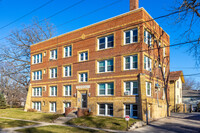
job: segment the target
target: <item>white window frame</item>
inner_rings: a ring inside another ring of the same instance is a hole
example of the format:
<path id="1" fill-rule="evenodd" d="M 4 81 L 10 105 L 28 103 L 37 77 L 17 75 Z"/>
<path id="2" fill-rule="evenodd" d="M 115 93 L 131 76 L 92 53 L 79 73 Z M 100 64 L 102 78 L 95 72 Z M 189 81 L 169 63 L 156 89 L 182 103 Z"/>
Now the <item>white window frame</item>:
<path id="1" fill-rule="evenodd" d="M 131 86 L 130 91 L 130 95 L 138 95 L 138 81 L 124 81 L 124 92 L 126 92 L 126 83 L 129 82 L 130 82 Z M 133 94 L 133 90 L 136 89 L 137 89 L 137 94 Z M 133 86 L 135 85 L 133 84 L 137 84 L 137 88 Z"/>
<path id="2" fill-rule="evenodd" d="M 146 82 L 146 96 L 151 96 L 151 82 Z M 148 83 L 150 86 L 149 90 L 150 88 L 150 94 L 148 94 Z"/>
<path id="3" fill-rule="evenodd" d="M 163 46 L 163 57 L 167 56 L 166 55 L 166 49 L 164 44 Z"/>
<path id="4" fill-rule="evenodd" d="M 100 73 L 113 72 L 114 70 L 114 59 L 106 59 L 108 60 L 103 60 L 99 61 L 98 61 L 97 65 L 98 63 L 97 70 L 98 68 L 98 73 Z M 105 62 L 105 71 L 104 72 L 100 72 L 99 66 L 100 68 L 99 64 L 101 64 L 98 62 L 102 62 L 103 61 Z M 108 71 L 108 61 L 111 60 L 113 61 L 113 71 Z"/>
<path id="5" fill-rule="evenodd" d="M 72 73 L 71 65 L 67 65 L 69 66 L 64 66 L 63 69 L 63 76 L 66 77 L 71 77 L 71 71 Z M 66 76 L 66 67 L 68 69 L 67 74 Z"/>
<path id="6" fill-rule="evenodd" d="M 63 57 L 71 57 L 72 55 L 72 45 L 70 45 L 65 47 L 64 48 L 64 53 Z"/>
<path id="7" fill-rule="evenodd" d="M 152 34 L 146 30 L 144 32 L 145 35 L 144 35 L 144 41 L 148 46 L 152 46 Z M 148 44 L 148 41 L 150 41 L 150 44 Z M 149 39 L 148 36 L 150 36 L 150 40 Z M 147 40 L 145 41 L 145 40 Z M 146 35 L 146 36 L 145 36 Z"/>
<path id="8" fill-rule="evenodd" d="M 166 67 L 164 65 L 163 70 L 163 74 L 165 78 L 166 71 Z"/>
<path id="9" fill-rule="evenodd" d="M 133 70 L 136 69 L 134 70 L 138 69 L 138 55 L 131 55 L 129 56 L 125 56 L 124 59 L 124 70 Z M 128 69 L 126 69 L 126 58 L 129 57 L 130 57 L 130 68 Z M 137 68 L 133 68 L 133 57 L 137 57 Z"/>
<path id="10" fill-rule="evenodd" d="M 114 34 L 113 34 L 103 37 L 98 38 L 98 50 L 108 49 L 109 48 L 113 48 L 114 46 L 114 41 L 115 37 L 114 39 Z M 100 45 L 100 39 L 103 39 L 101 38 L 105 38 L 105 48 L 100 49 L 99 47 Z M 108 47 L 108 37 L 110 37 L 113 36 L 113 47 Z"/>
<path id="11" fill-rule="evenodd" d="M 42 95 L 42 87 L 35 87 L 33 88 L 32 89 L 32 96 L 37 97 L 41 97 Z M 38 91 L 39 89 L 39 93 Z"/>
<path id="12" fill-rule="evenodd" d="M 114 94 L 114 90 L 115 86 L 114 88 L 114 82 L 110 82 L 108 83 L 99 83 L 98 86 L 98 95 L 101 96 L 113 96 Z M 113 94 L 108 94 L 108 84 L 112 84 L 111 83 L 113 84 Z M 100 84 L 105 84 L 105 94 L 100 94 Z"/>
<path id="13" fill-rule="evenodd" d="M 57 68 L 50 68 L 50 77 L 51 79 L 56 78 L 57 78 L 57 72 L 58 74 Z M 53 74 L 52 76 L 52 72 L 53 70 Z"/>
<path id="14" fill-rule="evenodd" d="M 34 109 L 38 111 L 41 111 L 41 102 L 32 102 L 32 109 Z"/>
<path id="15" fill-rule="evenodd" d="M 132 118 L 138 118 L 138 116 L 136 117 L 136 116 L 133 116 L 133 111 L 137 111 L 137 115 L 138 115 L 138 110 L 138 105 L 132 104 L 124 104 L 124 118 L 126 115 L 126 105 L 130 105 L 130 116 L 128 117 Z M 133 106 L 137 106 L 137 110 L 133 110 Z"/>
<path id="16" fill-rule="evenodd" d="M 130 30 L 124 31 L 124 45 L 127 45 L 132 43 L 137 43 L 138 41 L 138 30 L 139 29 L 135 28 Z M 126 33 L 129 32 L 130 32 L 130 43 L 126 43 Z M 133 33 L 136 29 L 137 31 L 137 41 L 135 42 L 133 40 Z"/>
<path id="17" fill-rule="evenodd" d="M 50 102 L 50 112 L 56 112 L 56 105 L 57 107 L 56 103 L 57 102 Z M 53 109 L 52 111 L 52 107 L 53 105 Z"/>
<path id="18" fill-rule="evenodd" d="M 114 116 L 114 108 L 113 103 L 99 103 L 98 106 L 98 115 L 101 116 Z M 113 108 L 113 109 L 112 112 L 113 110 L 113 115 L 108 115 L 108 104 L 112 104 Z M 105 104 L 105 114 L 103 115 L 104 114 L 100 114 L 100 104 Z"/>
<path id="19" fill-rule="evenodd" d="M 71 96 L 72 90 L 72 86 L 70 85 L 64 85 L 63 88 L 63 92 L 64 96 Z M 66 89 L 67 89 L 67 95 L 66 93 Z M 67 87 L 67 88 L 66 88 L 66 87 Z"/>
<path id="20" fill-rule="evenodd" d="M 80 52 L 79 55 L 79 59 L 80 63 L 82 61 L 87 61 L 88 59 L 88 51 L 84 51 L 86 52 Z M 81 59 L 81 55 L 83 55 L 83 59 Z"/>
<path id="21" fill-rule="evenodd" d="M 57 96 L 57 86 L 50 86 L 50 93 L 49 91 L 50 95 L 51 96 Z M 53 94 L 51 93 L 52 91 L 53 88 Z"/>
<path id="22" fill-rule="evenodd" d="M 63 102 L 63 112 L 65 113 L 66 104 L 67 104 L 67 108 L 70 107 L 71 107 L 71 102 Z"/>
<path id="23" fill-rule="evenodd" d="M 88 82 L 88 73 L 86 72 L 82 73 L 79 73 L 79 82 Z M 81 81 L 81 75 L 83 75 L 83 81 Z M 86 75 L 87 75 L 87 76 L 86 77 Z"/>
<path id="24" fill-rule="evenodd" d="M 32 74 L 32 79 L 33 81 L 38 80 L 42 80 L 42 70 L 38 70 L 40 71 L 33 71 Z"/>
<path id="25" fill-rule="evenodd" d="M 32 64 L 37 64 L 42 63 L 42 53 L 38 53 L 40 54 L 33 55 L 32 58 Z"/>
<path id="26" fill-rule="evenodd" d="M 152 59 L 149 57 L 148 56 L 144 55 L 144 68 L 145 70 L 150 71 L 152 70 Z M 145 58 L 146 58 L 146 66 L 145 66 Z M 146 67 L 146 68 L 145 68 Z"/>
<path id="27" fill-rule="evenodd" d="M 50 53 L 50 60 L 57 60 L 57 56 L 58 52 L 57 54 L 57 49 L 53 49 L 55 50 L 51 50 Z M 53 52 L 53 57 L 52 55 Z"/>

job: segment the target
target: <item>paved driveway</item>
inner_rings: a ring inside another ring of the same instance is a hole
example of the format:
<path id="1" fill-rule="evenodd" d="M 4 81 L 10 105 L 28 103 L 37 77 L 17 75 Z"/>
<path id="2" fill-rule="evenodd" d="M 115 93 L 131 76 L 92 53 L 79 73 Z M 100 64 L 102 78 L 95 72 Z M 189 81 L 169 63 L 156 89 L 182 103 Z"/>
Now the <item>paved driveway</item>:
<path id="1" fill-rule="evenodd" d="M 136 133 L 144 133 L 148 132 L 153 133 L 200 133 L 200 113 L 182 114 L 173 113 L 170 117 L 161 119 L 150 123 L 150 124 L 141 128 L 135 130 Z"/>

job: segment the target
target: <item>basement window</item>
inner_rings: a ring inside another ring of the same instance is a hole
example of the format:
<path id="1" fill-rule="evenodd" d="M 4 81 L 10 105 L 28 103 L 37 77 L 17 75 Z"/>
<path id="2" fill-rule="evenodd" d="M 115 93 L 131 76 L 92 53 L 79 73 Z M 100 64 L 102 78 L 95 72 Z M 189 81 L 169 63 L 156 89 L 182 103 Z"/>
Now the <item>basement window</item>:
<path id="1" fill-rule="evenodd" d="M 127 114 L 130 118 L 138 118 L 138 106 L 133 104 L 125 104 L 124 107 L 125 111 L 124 109 L 124 118 Z"/>
<path id="2" fill-rule="evenodd" d="M 32 102 L 32 108 L 38 111 L 41 111 L 41 102 Z"/>
<path id="3" fill-rule="evenodd" d="M 99 111 L 99 115 L 106 116 L 113 116 L 113 104 L 100 104 L 98 105 Z"/>

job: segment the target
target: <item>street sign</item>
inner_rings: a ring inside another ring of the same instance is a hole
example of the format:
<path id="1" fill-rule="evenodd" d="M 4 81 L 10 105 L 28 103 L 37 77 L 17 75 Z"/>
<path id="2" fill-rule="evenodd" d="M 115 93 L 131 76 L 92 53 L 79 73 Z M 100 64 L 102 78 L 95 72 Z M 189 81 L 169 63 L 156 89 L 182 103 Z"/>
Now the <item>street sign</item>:
<path id="1" fill-rule="evenodd" d="M 130 118 L 127 114 L 125 117 L 126 122 L 127 120 L 128 122 Z"/>

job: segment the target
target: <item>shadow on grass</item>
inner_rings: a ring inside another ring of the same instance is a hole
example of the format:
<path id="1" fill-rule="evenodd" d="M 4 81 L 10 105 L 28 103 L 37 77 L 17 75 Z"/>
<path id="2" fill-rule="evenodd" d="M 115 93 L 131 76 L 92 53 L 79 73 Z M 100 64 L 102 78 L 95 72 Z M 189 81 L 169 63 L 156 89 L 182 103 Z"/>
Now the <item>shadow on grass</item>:
<path id="1" fill-rule="evenodd" d="M 17 130 L 17 132 L 24 133 L 53 133 L 53 132 L 45 130 L 34 128 L 25 128 L 27 129 Z"/>
<path id="2" fill-rule="evenodd" d="M 125 120 L 121 118 L 105 117 L 95 116 L 91 116 L 93 117 L 85 117 L 75 118 L 65 123 L 65 124 L 74 125 L 90 127 L 101 128 L 105 129 L 122 130 L 126 130 L 127 126 L 127 124 Z M 134 119 L 129 122 L 129 126 L 136 121 Z"/>

